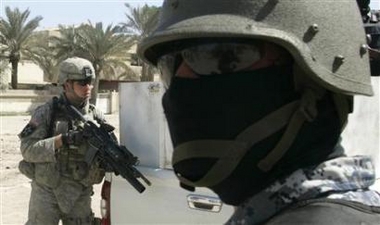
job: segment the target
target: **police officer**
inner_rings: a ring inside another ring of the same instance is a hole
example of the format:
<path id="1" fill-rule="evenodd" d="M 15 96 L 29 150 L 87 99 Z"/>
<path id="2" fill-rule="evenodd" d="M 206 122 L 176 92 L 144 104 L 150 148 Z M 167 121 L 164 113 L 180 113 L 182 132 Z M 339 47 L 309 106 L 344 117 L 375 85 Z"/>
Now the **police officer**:
<path id="1" fill-rule="evenodd" d="M 95 76 L 94 69 L 91 63 L 85 59 L 75 57 L 66 59 L 60 64 L 58 82 L 63 87 L 63 91 L 59 98 L 54 98 L 36 109 L 29 122 L 19 135 L 21 142 L 21 151 L 24 160 L 20 162 L 19 167 L 20 171 L 32 179 L 32 188 L 29 206 L 28 220 L 26 224 L 31 225 L 57 225 L 60 219 L 64 225 L 85 225 L 94 224 L 95 220 L 91 208 L 91 196 L 93 192 L 92 185 L 101 182 L 105 173 L 97 161 L 89 166 L 84 160 L 89 147 L 83 137 L 83 123 L 71 114 L 67 107 L 72 104 L 88 119 L 104 122 L 104 115 L 89 102 Z"/>
<path id="2" fill-rule="evenodd" d="M 369 189 L 375 179 L 373 164 L 368 156 L 345 157 L 343 147 L 339 145 L 340 136 L 352 107 L 352 95 L 373 95 L 370 79 L 369 57 L 366 39 L 359 11 L 355 1 L 265 0 L 241 0 L 233 1 L 207 0 L 165 0 L 162 7 L 160 21 L 155 31 L 139 45 L 138 54 L 148 62 L 158 67 L 167 90 L 163 97 L 163 107 L 167 118 L 174 148 L 172 164 L 182 187 L 191 190 L 197 187 L 209 187 L 226 203 L 237 207 L 227 224 L 378 224 L 380 220 L 380 194 Z"/>

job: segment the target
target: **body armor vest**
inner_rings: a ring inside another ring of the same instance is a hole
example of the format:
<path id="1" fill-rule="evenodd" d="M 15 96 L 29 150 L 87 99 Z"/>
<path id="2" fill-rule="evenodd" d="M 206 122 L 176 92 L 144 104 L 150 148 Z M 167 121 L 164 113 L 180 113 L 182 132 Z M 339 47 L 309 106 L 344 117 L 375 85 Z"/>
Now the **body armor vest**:
<path id="1" fill-rule="evenodd" d="M 58 151 L 56 156 L 57 160 L 57 168 L 61 176 L 77 181 L 86 186 L 101 182 L 101 181 L 104 176 L 104 170 L 100 168 L 96 162 L 90 165 L 85 161 L 85 157 L 89 148 L 88 149 L 88 144 L 85 140 L 80 146 L 62 146 Z M 52 117 L 52 132 L 53 136 L 73 130 L 83 130 L 84 126 L 84 123 L 78 119 L 72 117 L 62 101 L 59 101 Z M 98 118 L 102 116 L 98 113 L 93 105 L 88 105 L 83 108 L 79 109 L 86 119 L 90 120 L 103 121 L 105 118 Z"/>

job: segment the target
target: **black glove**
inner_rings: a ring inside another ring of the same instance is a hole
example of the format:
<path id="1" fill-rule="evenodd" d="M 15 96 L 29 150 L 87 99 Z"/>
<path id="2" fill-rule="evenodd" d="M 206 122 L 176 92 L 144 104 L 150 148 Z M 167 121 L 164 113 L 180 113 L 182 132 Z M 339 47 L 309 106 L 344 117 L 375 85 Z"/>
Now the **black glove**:
<path id="1" fill-rule="evenodd" d="M 83 132 L 81 131 L 77 131 L 71 130 L 66 133 L 63 133 L 62 136 L 62 141 L 63 145 L 68 146 L 72 145 L 77 146 L 81 145 L 83 142 Z"/>

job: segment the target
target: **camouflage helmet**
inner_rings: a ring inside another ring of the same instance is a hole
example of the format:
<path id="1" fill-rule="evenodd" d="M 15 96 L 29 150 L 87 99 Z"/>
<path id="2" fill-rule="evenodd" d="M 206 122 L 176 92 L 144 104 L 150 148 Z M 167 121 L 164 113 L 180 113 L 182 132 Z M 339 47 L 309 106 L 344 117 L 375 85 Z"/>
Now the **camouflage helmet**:
<path id="1" fill-rule="evenodd" d="M 156 30 L 141 42 L 138 48 L 138 55 L 147 62 L 156 65 L 159 58 L 175 46 L 179 46 L 193 39 L 205 38 L 258 39 L 275 43 L 287 49 L 292 55 L 298 65 L 309 77 L 322 86 L 337 93 L 372 95 L 373 91 L 370 81 L 370 73 L 369 60 L 366 37 L 359 9 L 357 3 L 351 0 L 333 1 L 301 0 L 296 1 L 290 0 L 236 0 L 232 2 L 227 0 L 165 0 L 161 10 L 161 16 Z"/>
<path id="2" fill-rule="evenodd" d="M 60 64 L 59 71 L 58 80 L 58 84 L 62 85 L 68 80 L 80 80 L 91 79 L 95 79 L 95 74 L 94 69 L 90 61 L 87 60 L 82 58 L 77 57 L 73 57 L 65 60 Z"/>

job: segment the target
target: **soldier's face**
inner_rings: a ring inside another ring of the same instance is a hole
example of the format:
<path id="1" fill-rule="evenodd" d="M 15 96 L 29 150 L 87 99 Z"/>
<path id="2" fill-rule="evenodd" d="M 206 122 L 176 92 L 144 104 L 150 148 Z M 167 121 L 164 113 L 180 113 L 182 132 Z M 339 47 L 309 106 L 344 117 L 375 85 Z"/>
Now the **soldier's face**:
<path id="1" fill-rule="evenodd" d="M 88 99 L 91 95 L 91 93 L 93 86 L 91 82 L 91 81 L 86 80 L 82 80 L 80 81 L 73 81 L 73 89 L 76 94 L 80 97 L 84 99 Z"/>
<path id="2" fill-rule="evenodd" d="M 76 81 L 71 81 L 67 83 L 68 87 L 66 93 L 67 97 L 74 102 L 80 101 L 84 101 L 89 99 L 91 95 L 91 93 L 93 86 L 91 80 L 74 80 Z"/>

